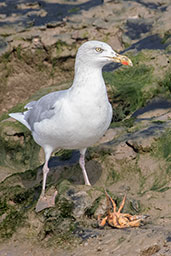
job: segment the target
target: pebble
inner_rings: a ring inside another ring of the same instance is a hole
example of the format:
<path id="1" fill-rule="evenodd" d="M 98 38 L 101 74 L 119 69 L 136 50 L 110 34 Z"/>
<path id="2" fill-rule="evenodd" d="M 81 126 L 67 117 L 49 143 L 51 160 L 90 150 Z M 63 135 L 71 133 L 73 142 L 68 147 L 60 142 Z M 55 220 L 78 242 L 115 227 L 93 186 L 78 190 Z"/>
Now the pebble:
<path id="1" fill-rule="evenodd" d="M 8 16 L 6 14 L 0 14 L 0 19 L 4 19 Z"/>

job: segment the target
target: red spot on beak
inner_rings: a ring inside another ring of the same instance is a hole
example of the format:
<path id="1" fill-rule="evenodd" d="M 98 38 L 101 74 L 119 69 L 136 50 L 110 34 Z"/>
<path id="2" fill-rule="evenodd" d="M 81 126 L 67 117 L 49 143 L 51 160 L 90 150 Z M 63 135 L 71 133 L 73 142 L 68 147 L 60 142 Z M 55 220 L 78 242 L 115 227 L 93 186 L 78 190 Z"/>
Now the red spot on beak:
<path id="1" fill-rule="evenodd" d="M 130 64 L 126 61 L 122 61 L 122 64 L 124 65 L 128 65 Z"/>

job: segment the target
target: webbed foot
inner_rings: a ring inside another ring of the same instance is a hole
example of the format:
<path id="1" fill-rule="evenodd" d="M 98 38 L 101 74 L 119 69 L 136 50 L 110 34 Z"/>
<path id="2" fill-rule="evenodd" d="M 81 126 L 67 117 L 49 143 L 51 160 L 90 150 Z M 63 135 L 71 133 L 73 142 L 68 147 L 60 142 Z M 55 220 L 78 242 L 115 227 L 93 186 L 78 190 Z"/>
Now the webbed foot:
<path id="1" fill-rule="evenodd" d="M 36 207 L 35 211 L 38 212 L 42 211 L 44 209 L 52 207 L 55 207 L 55 200 L 56 196 L 58 193 L 56 190 L 52 196 L 45 195 L 47 196 L 45 196 L 41 195 L 36 205 Z"/>

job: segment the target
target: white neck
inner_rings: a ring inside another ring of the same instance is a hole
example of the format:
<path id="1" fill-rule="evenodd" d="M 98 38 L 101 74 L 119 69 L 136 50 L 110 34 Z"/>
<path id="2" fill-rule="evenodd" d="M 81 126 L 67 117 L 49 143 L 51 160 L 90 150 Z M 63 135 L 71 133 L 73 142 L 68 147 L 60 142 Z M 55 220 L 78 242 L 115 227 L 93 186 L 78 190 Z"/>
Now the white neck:
<path id="1" fill-rule="evenodd" d="M 80 63 L 76 62 L 75 67 L 75 74 L 73 83 L 72 88 L 73 89 L 75 90 L 76 88 L 80 90 L 82 89 L 94 91 L 95 90 L 102 90 L 102 89 L 106 91 L 106 89 L 104 81 L 102 74 L 102 67 L 100 67 L 96 65 L 87 65 L 87 63 Z"/>

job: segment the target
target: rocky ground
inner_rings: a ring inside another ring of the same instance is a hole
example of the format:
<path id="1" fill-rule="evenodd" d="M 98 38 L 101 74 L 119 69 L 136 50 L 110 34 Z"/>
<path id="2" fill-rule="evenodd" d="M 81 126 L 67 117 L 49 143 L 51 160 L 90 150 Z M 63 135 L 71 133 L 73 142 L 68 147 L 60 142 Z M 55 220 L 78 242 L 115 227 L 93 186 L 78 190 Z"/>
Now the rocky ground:
<path id="1" fill-rule="evenodd" d="M 115 1 L 87 1 L 83 0 L 67 1 L 48 0 L 44 1 L 0 1 L 0 3 L 0 142 L 0 256 L 38 255 L 66 255 L 70 256 L 83 255 L 158 256 L 171 256 L 171 204 L 170 200 L 171 178 L 171 99 L 170 95 L 171 89 L 170 55 L 171 49 L 170 18 L 171 6 L 169 0 Z M 112 65 L 104 68 L 104 75 L 110 100 L 114 110 L 113 121 L 109 130 L 97 145 L 89 149 L 86 158 L 86 164 L 92 187 L 83 186 L 83 179 L 78 163 L 79 152 L 61 151 L 55 152 L 50 162 L 51 171 L 48 177 L 48 194 L 57 188 L 59 192 L 56 201 L 56 207 L 35 214 L 35 206 L 41 189 L 43 154 L 41 149 L 34 143 L 28 130 L 7 116 L 8 112 L 22 111 L 24 104 L 45 94 L 52 91 L 67 88 L 72 84 L 74 59 L 77 49 L 82 42 L 92 39 L 101 40 L 110 44 L 115 50 L 129 56 L 134 64 L 133 68 L 125 68 Z M 127 200 L 123 211 L 133 214 L 149 215 L 140 228 L 130 228 L 121 230 L 113 229 L 107 225 L 101 230 L 97 224 L 97 216 L 101 213 L 105 215 L 106 207 L 105 188 L 119 206 L 124 194 L 127 194 Z"/>

